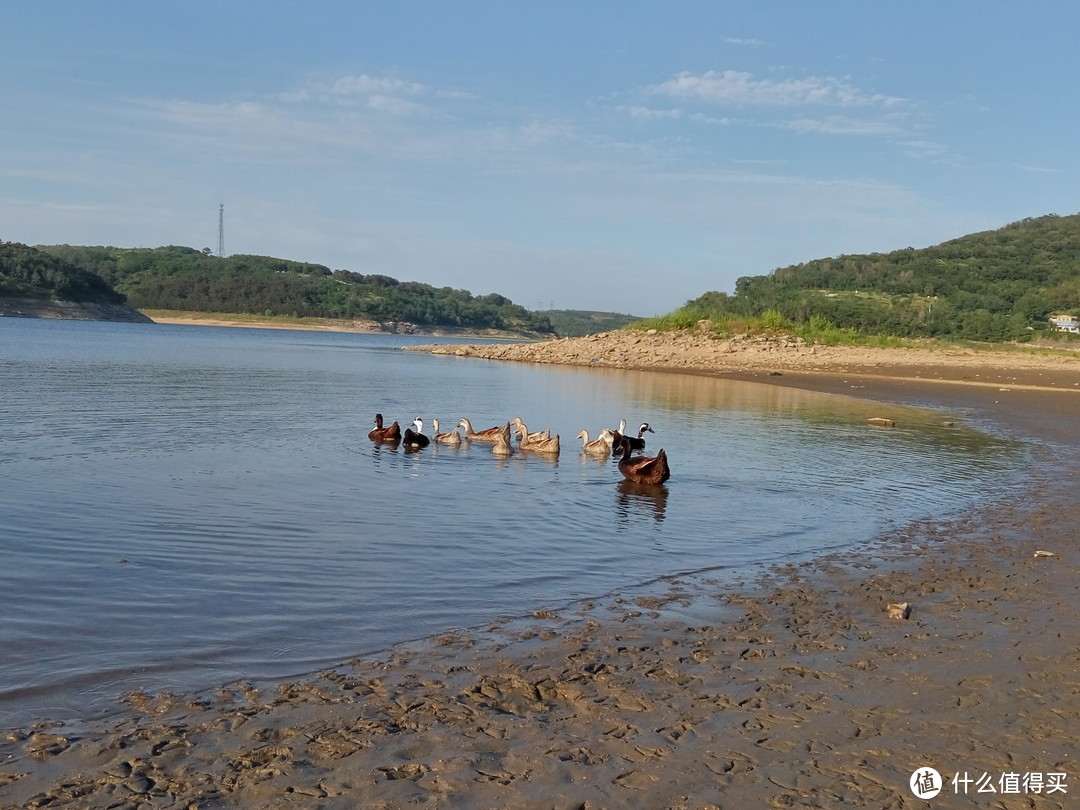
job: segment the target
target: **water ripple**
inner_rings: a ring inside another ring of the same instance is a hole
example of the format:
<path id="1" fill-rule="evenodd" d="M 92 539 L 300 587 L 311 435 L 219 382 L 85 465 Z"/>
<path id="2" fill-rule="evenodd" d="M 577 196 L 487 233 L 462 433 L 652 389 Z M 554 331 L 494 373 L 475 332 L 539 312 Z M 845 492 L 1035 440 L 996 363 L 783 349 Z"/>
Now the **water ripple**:
<path id="1" fill-rule="evenodd" d="M 393 351 L 388 338 L 129 325 L 15 323 L 1 318 L 0 459 L 8 485 L 0 490 L 5 567 L 0 576 L 0 641 L 0 725 L 18 724 L 45 712 L 98 712 L 128 688 L 198 690 L 232 678 L 292 675 L 411 638 L 622 588 L 676 571 L 746 566 L 840 546 L 855 549 L 887 526 L 962 508 L 1009 487 L 1023 459 L 1019 447 L 963 427 L 946 427 L 935 413 L 891 408 L 899 427 L 880 431 L 864 424 L 876 406 L 838 398 L 702 378 L 500 364 Z M 466 415 L 481 429 L 521 414 L 531 427 L 561 433 L 564 450 L 557 462 L 536 456 L 492 457 L 489 445 L 433 446 L 414 454 L 366 440 L 376 410 L 400 420 L 439 418 L 444 430 Z M 662 488 L 639 488 L 623 482 L 613 461 L 583 458 L 573 437 L 584 427 L 593 434 L 621 419 L 650 421 L 649 452 L 665 447 L 675 472 Z"/>

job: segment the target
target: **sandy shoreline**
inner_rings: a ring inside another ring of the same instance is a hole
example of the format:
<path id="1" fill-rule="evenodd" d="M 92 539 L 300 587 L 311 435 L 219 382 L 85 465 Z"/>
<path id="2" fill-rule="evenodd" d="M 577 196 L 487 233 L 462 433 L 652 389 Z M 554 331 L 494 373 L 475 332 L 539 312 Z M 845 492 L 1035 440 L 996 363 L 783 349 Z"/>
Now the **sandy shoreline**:
<path id="1" fill-rule="evenodd" d="M 425 329 L 412 324 L 401 322 L 381 323 L 370 319 L 304 318 L 247 316 L 228 313 L 183 312 L 159 310 L 146 310 L 141 314 L 160 324 L 269 329 L 295 331 L 310 331 L 373 334 L 405 334 L 423 336 L 480 338 L 504 340 L 522 340 L 526 337 L 496 330 L 456 329 Z"/>
<path id="2" fill-rule="evenodd" d="M 1080 627 L 1078 523 L 1080 519 L 1080 359 L 1045 355 L 845 352 L 794 346 L 679 344 L 696 336 L 619 335 L 516 346 L 449 347 L 438 352 L 538 362 L 572 362 L 717 375 L 969 413 L 1034 445 L 1031 484 L 959 519 L 906 526 L 879 538 L 873 562 L 834 555 L 804 565 L 775 568 L 759 579 L 722 587 L 706 575 L 669 579 L 640 592 L 621 594 L 493 627 L 445 635 L 264 692 L 236 687 L 197 696 L 140 696 L 128 714 L 76 730 L 46 726 L 9 733 L 0 747 L 0 807 L 382 808 L 420 807 L 597 808 L 604 807 L 927 807 L 907 786 L 914 769 L 933 766 L 947 779 L 938 807 L 1074 807 L 1080 794 Z M 905 601 L 911 608 L 907 619 L 890 618 L 886 606 Z"/>

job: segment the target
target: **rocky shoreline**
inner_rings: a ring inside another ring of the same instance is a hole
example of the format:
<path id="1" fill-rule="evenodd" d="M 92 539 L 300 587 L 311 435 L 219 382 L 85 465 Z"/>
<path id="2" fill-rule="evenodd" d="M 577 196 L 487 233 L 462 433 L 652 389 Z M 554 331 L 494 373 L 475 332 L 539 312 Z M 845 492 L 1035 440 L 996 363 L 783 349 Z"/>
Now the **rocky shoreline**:
<path id="1" fill-rule="evenodd" d="M 790 372 L 833 375 L 845 374 L 925 381 L 936 380 L 988 386 L 1016 385 L 1080 390 L 1080 353 L 1052 352 L 1037 348 L 979 349 L 928 343 L 925 348 L 890 348 L 811 345 L 791 336 L 738 336 L 716 340 L 705 329 L 666 332 L 626 330 L 542 342 L 495 345 L 458 345 L 432 344 L 406 348 L 436 354 L 510 361 L 642 370 L 660 370 L 747 378 L 778 377 Z"/>
<path id="2" fill-rule="evenodd" d="M 73 320 L 88 320 L 122 322 L 153 323 L 151 319 L 134 309 L 124 304 L 109 304 L 23 298 L 10 298 L 0 297 L 0 317 L 16 317 Z"/>

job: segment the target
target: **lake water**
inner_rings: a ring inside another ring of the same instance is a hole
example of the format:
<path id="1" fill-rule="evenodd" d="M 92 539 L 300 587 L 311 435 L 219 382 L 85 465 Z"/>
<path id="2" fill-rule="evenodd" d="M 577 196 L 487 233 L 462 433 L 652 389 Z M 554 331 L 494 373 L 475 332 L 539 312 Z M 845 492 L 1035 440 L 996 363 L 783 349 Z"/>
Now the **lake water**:
<path id="1" fill-rule="evenodd" d="M 0 319 L 0 728 L 43 717 L 74 718 L 115 710 L 117 696 L 130 689 L 196 691 L 233 680 L 293 677 L 407 640 L 604 594 L 673 573 L 715 569 L 732 572 L 836 549 L 858 549 L 891 525 L 955 512 L 1011 489 L 1026 461 L 1021 447 L 963 425 L 945 426 L 939 414 L 761 385 L 680 375 L 513 364 L 400 351 L 427 338 L 210 327 Z M 562 434 L 563 452 L 556 462 L 535 456 L 493 457 L 489 445 L 433 446 L 412 454 L 367 440 L 376 411 L 405 425 L 415 416 L 439 419 L 445 431 L 467 416 L 479 431 L 521 415 L 530 429 Z M 626 489 L 614 463 L 583 458 L 575 435 L 619 423 L 650 422 L 649 451 L 666 448 L 673 471 L 667 486 L 644 492 Z M 898 420 L 893 429 L 870 428 L 864 420 L 879 414 Z"/>

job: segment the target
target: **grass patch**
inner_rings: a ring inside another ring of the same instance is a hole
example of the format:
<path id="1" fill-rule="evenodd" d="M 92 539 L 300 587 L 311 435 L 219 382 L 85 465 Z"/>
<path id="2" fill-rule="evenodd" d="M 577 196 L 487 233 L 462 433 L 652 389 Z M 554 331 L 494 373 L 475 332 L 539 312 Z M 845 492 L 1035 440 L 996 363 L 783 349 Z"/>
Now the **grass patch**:
<path id="1" fill-rule="evenodd" d="M 667 315 L 640 320 L 629 325 L 627 329 L 644 330 L 654 329 L 660 332 L 705 328 L 712 338 L 725 339 L 740 335 L 758 336 L 789 335 L 819 345 L 881 346 L 894 347 L 910 345 L 910 341 L 888 336 L 864 335 L 854 330 L 839 328 L 820 316 L 815 316 L 805 323 L 798 323 L 787 320 L 777 310 L 769 310 L 758 317 L 735 317 L 725 314 L 711 318 L 703 317 L 704 313 L 681 310 Z"/>

